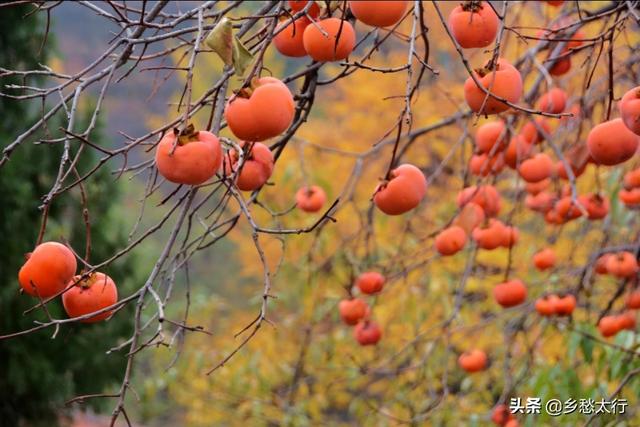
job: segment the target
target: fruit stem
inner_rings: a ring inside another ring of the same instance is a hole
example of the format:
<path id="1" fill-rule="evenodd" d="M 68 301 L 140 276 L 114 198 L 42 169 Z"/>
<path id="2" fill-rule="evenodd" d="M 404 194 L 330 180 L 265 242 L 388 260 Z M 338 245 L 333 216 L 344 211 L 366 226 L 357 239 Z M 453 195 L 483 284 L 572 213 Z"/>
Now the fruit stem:
<path id="1" fill-rule="evenodd" d="M 471 11 L 472 13 L 476 13 L 483 9 L 482 4 L 481 6 L 481 1 L 477 0 L 470 0 L 461 4 L 462 9 L 467 12 Z"/>

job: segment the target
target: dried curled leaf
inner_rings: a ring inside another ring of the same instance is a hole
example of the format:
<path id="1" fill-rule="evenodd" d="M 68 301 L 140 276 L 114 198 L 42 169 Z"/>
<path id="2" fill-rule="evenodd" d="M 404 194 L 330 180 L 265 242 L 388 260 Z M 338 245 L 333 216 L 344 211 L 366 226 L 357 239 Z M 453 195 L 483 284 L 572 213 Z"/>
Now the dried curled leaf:
<path id="1" fill-rule="evenodd" d="M 223 18 L 211 31 L 205 39 L 205 44 L 215 52 L 227 66 L 233 66 L 237 75 L 242 75 L 253 59 L 253 55 L 249 51 L 238 38 L 233 35 L 233 25 L 229 19 Z"/>

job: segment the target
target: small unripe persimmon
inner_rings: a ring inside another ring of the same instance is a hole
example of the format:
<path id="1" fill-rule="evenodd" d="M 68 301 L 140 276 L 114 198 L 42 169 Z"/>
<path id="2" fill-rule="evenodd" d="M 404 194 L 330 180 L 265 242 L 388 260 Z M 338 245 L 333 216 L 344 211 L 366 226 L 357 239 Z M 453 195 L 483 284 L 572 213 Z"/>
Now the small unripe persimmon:
<path id="1" fill-rule="evenodd" d="M 354 329 L 354 335 L 359 344 L 363 346 L 374 345 L 378 343 L 381 338 L 382 334 L 381 327 L 375 322 L 366 320 L 357 324 Z"/>
<path id="2" fill-rule="evenodd" d="M 607 272 L 610 274 L 619 278 L 629 278 L 634 276 L 637 274 L 639 267 L 635 255 L 630 252 L 624 251 L 609 255 L 606 264 Z"/>
<path id="3" fill-rule="evenodd" d="M 495 299 L 502 307 L 507 308 L 521 304 L 526 300 L 527 294 L 527 290 L 523 282 L 518 279 L 514 279 L 494 286 L 493 293 Z"/>
<path id="4" fill-rule="evenodd" d="M 511 103 L 517 103 L 521 98 L 523 85 L 520 72 L 504 59 L 500 57 L 490 70 L 487 67 L 473 71 L 475 78 L 485 90 L 482 90 L 471 76 L 466 80 L 464 86 L 464 93 L 467 103 L 471 110 L 477 113 L 486 115 L 499 113 L 507 110 L 511 107 L 497 97 L 503 99 Z M 490 94 L 484 91 L 488 90 Z"/>
<path id="5" fill-rule="evenodd" d="M 386 280 L 384 276 L 377 272 L 371 271 L 360 274 L 356 280 L 356 285 L 362 293 L 367 294 L 374 294 L 378 293 L 382 290 Z"/>
<path id="6" fill-rule="evenodd" d="M 639 86 L 627 91 L 618 104 L 622 120 L 628 129 L 637 135 L 640 135 L 640 86 Z"/>
<path id="7" fill-rule="evenodd" d="M 70 318 L 83 316 L 106 308 L 113 305 L 117 302 L 118 295 L 116 286 L 114 282 L 108 275 L 98 272 L 89 273 L 89 277 L 83 279 L 82 276 L 76 276 L 69 281 L 69 288 L 62 296 L 63 307 Z M 84 323 L 92 323 L 107 319 L 112 315 L 112 311 L 107 311 L 80 321 Z"/>
<path id="8" fill-rule="evenodd" d="M 314 185 L 310 186 L 302 186 L 296 193 L 296 205 L 301 211 L 312 213 L 321 210 L 326 201 L 327 197 L 325 191 L 321 187 Z"/>
<path id="9" fill-rule="evenodd" d="M 437 251 L 444 256 L 450 256 L 460 251 L 465 245 L 467 240 L 467 236 L 465 231 L 461 226 L 453 225 L 441 231 L 435 238 L 435 246 Z"/>
<path id="10" fill-rule="evenodd" d="M 374 193 L 374 202 L 381 211 L 389 215 L 399 215 L 407 212 L 417 207 L 420 203 L 426 193 L 427 187 L 426 179 L 422 171 L 415 166 L 408 164 L 404 164 L 391 171 L 389 179 L 378 185 Z"/>
<path id="11" fill-rule="evenodd" d="M 640 138 L 635 134 L 623 123 L 622 119 L 615 119 L 600 124 L 594 127 L 590 132 L 587 139 L 588 148 L 591 156 L 597 164 L 609 166 L 616 165 L 627 161 L 636 153 L 640 140 Z"/>
<path id="12" fill-rule="evenodd" d="M 453 36 L 462 48 L 477 48 L 489 46 L 494 41 L 497 34 L 499 19 L 495 12 L 487 2 L 483 1 L 479 2 L 465 2 L 453 9 L 448 18 L 448 25 Z"/>
<path id="13" fill-rule="evenodd" d="M 543 271 L 554 267 L 557 261 L 557 258 L 555 252 L 552 248 L 545 248 L 533 255 L 533 261 L 534 265 L 538 270 Z"/>
<path id="14" fill-rule="evenodd" d="M 34 251 L 26 255 L 26 261 L 19 271 L 18 277 L 20 285 L 25 292 L 32 296 L 36 296 L 43 299 L 51 297 L 64 290 L 70 280 L 74 275 L 77 268 L 77 264 L 75 256 L 71 250 L 66 246 L 57 242 L 44 242 L 37 246 Z"/>
<path id="15" fill-rule="evenodd" d="M 346 59 L 353 50 L 356 42 L 356 35 L 352 25 L 348 21 L 337 18 L 328 18 L 316 22 L 306 27 L 303 36 L 303 44 L 306 51 L 310 57 L 319 62 L 334 61 Z"/>
<path id="16" fill-rule="evenodd" d="M 486 353 L 482 350 L 477 349 L 473 349 L 473 350 L 465 352 L 460 355 L 458 359 L 458 363 L 461 368 L 465 371 L 469 373 L 473 373 L 481 371 L 485 369 L 487 365 L 488 359 Z"/>
<path id="17" fill-rule="evenodd" d="M 343 322 L 348 325 L 355 325 L 362 319 L 366 316 L 369 308 L 367 304 L 364 300 L 357 298 L 347 299 L 341 300 L 338 306 L 340 316 Z"/>
<path id="18" fill-rule="evenodd" d="M 349 7 L 354 16 L 360 21 L 368 25 L 375 27 L 388 27 L 397 24 L 401 20 L 405 13 L 409 2 L 405 0 L 392 1 L 384 0 L 370 1 L 372 0 L 359 0 L 357 1 L 349 1 Z"/>

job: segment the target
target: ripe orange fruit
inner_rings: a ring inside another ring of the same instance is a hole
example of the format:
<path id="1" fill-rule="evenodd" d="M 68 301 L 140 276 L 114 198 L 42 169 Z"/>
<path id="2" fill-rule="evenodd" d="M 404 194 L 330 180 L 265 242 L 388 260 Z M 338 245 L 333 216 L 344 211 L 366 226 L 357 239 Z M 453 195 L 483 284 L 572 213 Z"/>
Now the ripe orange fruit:
<path id="1" fill-rule="evenodd" d="M 621 189 L 618 195 L 620 200 L 624 203 L 626 207 L 633 209 L 640 206 L 640 188 L 634 188 L 630 190 Z"/>
<path id="2" fill-rule="evenodd" d="M 504 158 L 507 165 L 513 169 L 516 169 L 518 165 L 529 157 L 533 149 L 533 144 L 528 142 L 522 136 L 518 135 L 510 140 L 509 144 L 506 149 L 504 153 Z"/>
<path id="3" fill-rule="evenodd" d="M 640 86 L 638 86 L 625 93 L 618 105 L 622 120 L 629 130 L 630 130 L 637 135 L 640 135 Z"/>
<path id="4" fill-rule="evenodd" d="M 164 178 L 171 182 L 188 185 L 199 185 L 213 177 L 220 167 L 222 162 L 222 148 L 216 135 L 206 131 L 194 131 L 192 125 L 183 132 L 176 131 L 165 134 L 157 146 L 155 158 L 158 171 Z"/>
<path id="5" fill-rule="evenodd" d="M 502 223 L 502 232 L 501 230 L 502 237 L 502 241 L 501 246 L 508 248 L 512 247 L 518 242 L 519 238 L 519 231 L 516 227 L 512 226 L 507 226 Z"/>
<path id="6" fill-rule="evenodd" d="M 552 130 L 548 119 L 544 118 L 537 118 L 537 119 L 528 121 L 521 129 L 519 135 L 526 142 L 530 144 L 537 144 L 543 141 L 544 137 L 543 133 L 538 130 L 538 127 L 547 134 L 551 134 Z M 536 123 L 538 126 L 537 128 Z"/>
<path id="7" fill-rule="evenodd" d="M 523 179 L 528 182 L 540 182 L 550 177 L 554 169 L 554 163 L 548 155 L 544 153 L 539 153 L 532 157 L 521 162 L 518 168 L 518 172 Z"/>
<path id="8" fill-rule="evenodd" d="M 382 332 L 379 326 L 376 322 L 366 320 L 357 324 L 354 329 L 354 335 L 359 344 L 363 346 L 374 345 L 378 343 L 382 336 Z"/>
<path id="9" fill-rule="evenodd" d="M 507 308 L 519 305 L 525 301 L 527 294 L 527 290 L 523 282 L 517 278 L 509 281 L 495 285 L 493 289 L 494 298 L 502 307 Z"/>
<path id="10" fill-rule="evenodd" d="M 32 253 L 24 255 L 27 259 L 25 263 L 19 271 L 19 282 L 23 290 L 28 294 L 34 296 L 38 296 L 43 299 L 53 296 L 64 290 L 68 282 L 74 275 L 77 268 L 77 264 L 75 256 L 71 250 L 66 246 L 57 242 L 44 242 L 37 246 Z"/>
<path id="11" fill-rule="evenodd" d="M 542 316 L 548 317 L 554 315 L 556 311 L 555 303 L 558 298 L 556 295 L 549 295 L 537 299 L 535 304 L 535 308 L 538 313 Z"/>
<path id="12" fill-rule="evenodd" d="M 327 197 L 325 191 L 321 187 L 314 185 L 310 186 L 304 186 L 299 189 L 296 194 L 296 205 L 301 211 L 313 213 L 321 210 L 326 201 Z"/>
<path id="13" fill-rule="evenodd" d="M 446 256 L 452 255 L 460 251 L 465 246 L 467 238 L 466 232 L 461 226 L 453 225 L 441 231 L 435 238 L 435 245 L 436 249 L 441 255 Z"/>
<path id="14" fill-rule="evenodd" d="M 584 206 L 587 211 L 588 215 L 588 219 L 593 220 L 597 220 L 605 218 L 608 214 L 610 206 L 608 198 L 595 193 L 583 195 L 578 198 L 580 203 Z"/>
<path id="15" fill-rule="evenodd" d="M 603 254 L 597 259 L 595 263 L 594 268 L 595 273 L 601 275 L 608 274 L 607 264 L 608 260 L 608 258 L 612 255 L 610 254 Z"/>
<path id="16" fill-rule="evenodd" d="M 551 180 L 550 179 L 546 179 L 541 181 L 533 183 L 526 183 L 525 188 L 526 192 L 532 195 L 536 195 L 542 192 L 543 191 L 548 189 L 551 184 Z"/>
<path id="17" fill-rule="evenodd" d="M 566 56 L 568 57 L 563 57 L 556 60 L 554 64 L 549 70 L 550 75 L 555 76 L 560 76 L 566 74 L 571 68 L 571 60 L 570 56 Z"/>
<path id="18" fill-rule="evenodd" d="M 557 258 L 554 250 L 550 248 L 546 248 L 536 253 L 533 257 L 533 261 L 534 265 L 538 270 L 543 271 L 554 267 L 557 261 Z"/>
<path id="19" fill-rule="evenodd" d="M 244 89 L 230 98 L 225 108 L 224 115 L 231 132 L 239 139 L 251 142 L 263 141 L 281 134 L 288 128 L 294 118 L 295 105 L 292 94 L 286 85 L 276 78 L 270 77 L 262 77 L 254 81 L 251 88 Z"/>
<path id="20" fill-rule="evenodd" d="M 478 176 L 496 175 L 502 171 L 504 167 L 504 158 L 501 152 L 489 157 L 489 154 L 476 154 L 471 157 L 469 164 L 469 169 L 472 174 Z"/>
<path id="21" fill-rule="evenodd" d="M 509 105 L 495 98 L 498 97 L 506 100 L 512 103 L 517 103 L 522 95 L 522 79 L 519 71 L 514 68 L 509 62 L 502 58 L 499 58 L 493 69 L 483 68 L 474 71 L 474 75 L 481 85 L 490 92 L 492 96 L 490 96 L 478 87 L 474 80 L 470 77 L 465 81 L 464 88 L 465 99 L 471 110 L 477 113 L 486 115 L 499 113 L 510 109 Z"/>
<path id="22" fill-rule="evenodd" d="M 501 208 L 501 199 L 499 194 L 493 185 L 483 185 L 481 186 L 471 186 L 464 189 L 457 195 L 457 203 L 459 207 L 463 207 L 468 203 L 474 203 L 481 207 L 484 211 L 485 215 L 490 217 L 495 216 L 498 214 Z"/>
<path id="23" fill-rule="evenodd" d="M 273 154 L 266 145 L 259 143 L 248 144 L 244 142 L 240 144 L 243 148 L 245 158 L 240 170 L 236 177 L 236 186 L 243 191 L 255 191 L 264 185 L 270 177 L 273 171 L 274 165 L 274 159 Z M 239 154 L 235 149 L 231 149 L 224 157 L 224 167 L 226 176 L 231 176 L 237 172 L 239 158 Z M 245 148 L 250 146 L 250 149 Z"/>
<path id="24" fill-rule="evenodd" d="M 615 335 L 621 330 L 621 326 L 619 319 L 615 316 L 610 315 L 602 317 L 598 323 L 598 328 L 600 332 L 603 337 L 610 337 Z"/>
<path id="25" fill-rule="evenodd" d="M 580 217 L 582 214 L 581 210 L 577 207 L 576 203 L 572 200 L 571 196 L 564 196 L 557 201 L 554 208 L 558 216 L 563 222 L 563 223 Z"/>
<path id="26" fill-rule="evenodd" d="M 565 108 L 567 100 L 567 95 L 565 91 L 561 89 L 557 88 L 552 88 L 547 92 L 542 95 L 537 101 L 536 108 L 541 111 L 554 114 L 563 112 Z"/>
<path id="27" fill-rule="evenodd" d="M 348 325 L 355 325 L 362 319 L 366 316 L 369 309 L 367 304 L 364 300 L 357 298 L 347 299 L 341 300 L 338 306 L 340 316 L 344 323 Z"/>
<path id="28" fill-rule="evenodd" d="M 631 252 L 623 251 L 615 254 L 611 254 L 607 259 L 606 264 L 607 272 L 612 275 L 621 278 L 627 278 L 635 276 L 637 274 L 639 267 L 635 256 Z"/>
<path id="29" fill-rule="evenodd" d="M 456 7 L 450 14 L 448 20 L 449 27 L 453 36 L 462 48 L 476 48 L 485 47 L 491 44 L 495 39 L 497 34 L 499 21 L 497 15 L 487 2 L 466 2 Z"/>
<path id="30" fill-rule="evenodd" d="M 588 164 L 586 161 L 580 165 L 575 165 L 571 160 L 567 159 L 570 168 L 575 178 L 577 178 L 583 174 Z M 562 179 L 569 180 L 569 177 L 563 161 L 558 160 L 555 165 L 554 169 L 555 175 Z"/>
<path id="31" fill-rule="evenodd" d="M 588 148 L 591 156 L 597 164 L 610 166 L 622 163 L 630 159 L 636 153 L 640 139 L 623 123 L 622 119 L 615 119 L 600 124 L 594 127 L 590 132 L 587 139 Z"/>
<path id="32" fill-rule="evenodd" d="M 417 207 L 426 193 L 427 187 L 426 179 L 422 171 L 415 166 L 408 164 L 404 164 L 391 171 L 389 180 L 379 184 L 374 193 L 374 202 L 381 211 L 389 215 L 399 215 L 407 212 Z"/>
<path id="33" fill-rule="evenodd" d="M 625 300 L 625 304 L 627 308 L 632 309 L 640 309 L 640 290 L 636 289 L 637 290 L 634 290 L 628 294 Z"/>
<path id="34" fill-rule="evenodd" d="M 320 62 L 342 60 L 348 57 L 355 47 L 356 39 L 355 31 L 350 23 L 337 18 L 328 18 L 307 26 L 303 35 L 303 42 L 306 52 L 316 61 Z"/>
<path id="35" fill-rule="evenodd" d="M 632 311 L 626 311 L 617 316 L 617 318 L 620 330 L 631 330 L 631 331 L 635 330 L 636 324 L 636 314 Z"/>
<path id="36" fill-rule="evenodd" d="M 497 120 L 485 123 L 478 127 L 475 136 L 476 150 L 480 153 L 490 153 L 495 145 L 498 144 L 498 146 L 494 153 L 500 151 L 502 147 L 506 146 L 507 142 L 507 130 L 505 124 L 502 120 Z"/>
<path id="37" fill-rule="evenodd" d="M 480 206 L 475 203 L 470 202 L 463 206 L 460 212 L 453 222 L 453 224 L 458 226 L 462 228 L 465 232 L 468 235 L 485 220 L 485 215 L 484 211 Z"/>
<path id="38" fill-rule="evenodd" d="M 379 1 L 360 0 L 356 1 L 349 1 L 349 7 L 354 16 L 363 23 L 374 27 L 388 27 L 396 24 L 401 20 L 405 13 L 407 7 L 408 1 L 404 0 L 396 1 L 377 0 Z"/>
<path id="39" fill-rule="evenodd" d="M 482 350 L 477 349 L 473 349 L 473 350 L 465 352 L 460 355 L 458 359 L 458 363 L 460 367 L 468 373 L 472 373 L 481 371 L 485 369 L 488 361 L 486 353 Z"/>
<path id="40" fill-rule="evenodd" d="M 307 55 L 306 51 L 303 44 L 303 32 L 310 23 L 309 19 L 304 16 L 303 17 L 296 19 L 292 24 L 290 19 L 284 19 L 276 30 L 279 31 L 282 26 L 286 27 L 273 38 L 273 42 L 277 50 L 283 55 L 291 57 L 303 57 Z"/>
<path id="41" fill-rule="evenodd" d="M 525 205 L 528 209 L 545 214 L 550 211 L 551 211 L 556 201 L 556 197 L 551 192 L 544 191 L 534 195 L 527 195 L 525 198 Z"/>
<path id="42" fill-rule="evenodd" d="M 554 313 L 559 316 L 567 316 L 571 315 L 574 310 L 576 306 L 576 297 L 570 294 L 562 297 L 558 297 L 553 300 Z"/>
<path id="43" fill-rule="evenodd" d="M 64 308 L 69 317 L 73 318 L 86 315 L 100 310 L 110 306 L 116 303 L 118 298 L 116 285 L 108 275 L 98 272 L 89 273 L 89 277 L 84 279 L 80 275 L 72 278 L 69 282 L 70 288 L 62 294 L 62 300 Z M 108 318 L 112 315 L 112 311 L 107 311 L 80 321 L 84 323 L 94 323 Z"/>
<path id="44" fill-rule="evenodd" d="M 480 249 L 492 250 L 505 245 L 505 226 L 499 221 L 495 220 L 491 220 L 488 225 L 482 225 L 474 229 L 472 233 L 472 237 Z"/>
<path id="45" fill-rule="evenodd" d="M 289 5 L 293 13 L 295 13 L 304 10 L 308 2 L 312 1 L 312 4 L 307 11 L 307 14 L 313 18 L 317 18 L 320 13 L 320 8 L 314 0 L 289 0 Z"/>
<path id="46" fill-rule="evenodd" d="M 493 408 L 491 419 L 496 425 L 500 426 L 504 426 L 510 421 L 515 419 L 513 415 L 510 411 L 507 405 L 503 404 L 498 404 Z"/>
<path id="47" fill-rule="evenodd" d="M 628 190 L 635 188 L 640 187 L 640 168 L 636 169 L 635 169 L 628 172 L 624 175 L 624 187 Z"/>
<path id="48" fill-rule="evenodd" d="M 367 294 L 374 294 L 378 293 L 382 290 L 385 283 L 385 278 L 381 273 L 371 271 L 360 274 L 356 280 L 356 285 L 362 293 Z"/>

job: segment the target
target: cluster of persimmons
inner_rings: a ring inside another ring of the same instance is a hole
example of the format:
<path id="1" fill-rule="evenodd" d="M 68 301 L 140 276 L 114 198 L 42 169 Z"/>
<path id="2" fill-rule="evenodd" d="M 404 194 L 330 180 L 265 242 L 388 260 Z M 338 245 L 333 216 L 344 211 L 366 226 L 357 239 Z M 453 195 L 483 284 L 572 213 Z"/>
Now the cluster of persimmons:
<path id="1" fill-rule="evenodd" d="M 475 151 L 468 163 L 469 172 L 480 177 L 496 175 L 509 168 L 514 170 L 526 184 L 525 207 L 542 215 L 549 224 L 560 225 L 581 217 L 594 221 L 602 220 L 609 214 L 610 200 L 601 192 L 578 195 L 569 183 L 581 176 L 590 164 L 607 167 L 623 164 L 637 153 L 640 137 L 640 86 L 627 91 L 618 105 L 619 117 L 600 123 L 591 129 L 586 141 L 562 155 L 547 149 L 548 136 L 554 130 L 548 118 L 526 119 L 518 128 L 515 115 L 485 123 L 475 132 Z M 222 145 L 216 134 L 189 126 L 166 134 L 158 143 L 155 156 L 158 172 L 170 182 L 187 185 L 202 185 L 218 173 L 239 191 L 257 191 L 269 180 L 274 169 L 274 154 L 264 142 L 285 133 L 294 120 L 296 107 L 292 93 L 284 83 L 275 77 L 258 77 L 230 97 L 223 112 L 227 125 L 239 142 Z M 36 248 L 20 272 L 20 282 L 26 293 L 46 298 L 61 294 L 68 314 L 73 317 L 86 315 L 113 305 L 118 300 L 115 285 L 107 275 L 95 272 L 76 276 L 76 258 L 70 249 L 60 243 L 46 242 Z M 519 240 L 519 229 L 498 219 L 502 205 L 500 192 L 491 183 L 466 187 L 456 196 L 460 212 L 435 238 L 435 250 L 443 257 L 454 256 L 472 240 L 481 251 L 513 247 Z M 356 46 L 356 33 L 349 21 L 325 15 L 316 2 L 290 1 L 291 12 L 303 16 L 281 22 L 272 42 L 281 54 L 292 57 L 308 56 L 317 62 L 345 60 Z M 471 111 L 485 117 L 516 108 L 524 93 L 521 72 L 503 57 L 492 57 L 482 69 L 474 70 L 464 84 L 464 97 Z M 372 186 L 373 203 L 385 215 L 402 215 L 418 207 L 427 192 L 427 181 L 422 170 L 410 163 L 392 167 L 377 187 Z M 488 47 L 496 40 L 500 21 L 492 6 L 485 2 L 471 1 L 456 7 L 449 16 L 448 29 L 459 49 Z M 381 338 L 382 332 L 365 300 L 350 293 L 339 305 L 339 314 L 344 323 L 354 326 L 355 339 L 362 345 L 375 345 Z M 375 27 L 392 27 L 406 16 L 410 1 L 350 1 L 350 13 L 364 24 Z M 635 277 L 639 268 L 636 256 L 629 252 L 606 253 L 595 263 L 594 272 L 624 279 Z M 555 33 L 542 31 L 538 37 L 548 41 L 547 50 L 564 42 L 563 53 L 548 71 L 552 75 L 562 75 L 571 68 L 571 49 L 582 45 L 584 36 L 578 29 L 569 39 L 555 40 Z M 539 113 L 580 115 L 580 107 L 568 105 L 568 96 L 561 87 L 552 87 L 538 98 L 535 107 Z M 521 279 L 513 278 L 494 286 L 493 295 L 499 306 L 507 308 L 523 304 L 527 298 L 527 286 Z M 538 298 L 534 307 L 541 316 L 570 316 L 576 307 L 576 296 L 571 294 L 553 295 Z M 316 185 L 301 187 L 295 196 L 297 207 L 304 212 L 318 212 L 326 202 L 325 190 Z M 635 327 L 635 315 L 630 311 L 618 315 L 604 316 L 597 326 L 604 338 Z M 640 170 L 627 172 L 619 198 L 628 207 L 640 207 Z M 382 291 L 386 277 L 370 270 L 358 276 L 354 283 L 362 295 L 372 295 Z M 487 367 L 488 357 L 483 350 L 471 349 L 459 356 L 459 366 L 467 372 L 481 371 Z M 542 270 L 554 268 L 557 260 L 553 248 L 547 246 L 533 256 L 533 267 Z M 500 425 L 516 426 L 518 422 L 502 408 L 496 407 L 493 420 Z M 640 290 L 627 296 L 626 307 L 630 310 L 640 309 Z M 105 311 L 83 321 L 106 319 L 112 312 Z M 563 2 L 549 1 L 555 7 Z M 566 185 L 552 186 L 564 180 Z"/>

